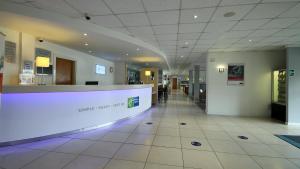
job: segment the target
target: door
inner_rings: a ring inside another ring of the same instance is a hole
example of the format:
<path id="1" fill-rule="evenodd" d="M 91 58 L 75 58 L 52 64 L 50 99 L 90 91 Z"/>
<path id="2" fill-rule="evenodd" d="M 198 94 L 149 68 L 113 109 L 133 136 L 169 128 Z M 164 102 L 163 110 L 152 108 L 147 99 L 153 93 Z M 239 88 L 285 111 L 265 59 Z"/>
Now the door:
<path id="1" fill-rule="evenodd" d="M 75 63 L 74 61 L 60 58 L 56 58 L 56 84 L 59 85 L 73 85 L 75 81 L 74 75 L 75 69 Z"/>
<path id="2" fill-rule="evenodd" d="M 177 89 L 177 78 L 172 78 L 172 89 Z"/>

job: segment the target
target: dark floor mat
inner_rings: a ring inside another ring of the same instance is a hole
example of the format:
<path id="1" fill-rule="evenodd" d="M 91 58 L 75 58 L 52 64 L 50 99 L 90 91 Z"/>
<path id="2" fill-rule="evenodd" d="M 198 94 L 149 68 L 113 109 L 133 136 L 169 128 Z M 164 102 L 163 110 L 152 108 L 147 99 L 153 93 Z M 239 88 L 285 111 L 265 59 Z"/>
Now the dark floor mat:
<path id="1" fill-rule="evenodd" d="M 274 135 L 285 141 L 291 144 L 300 149 L 300 136 L 296 135 Z"/>

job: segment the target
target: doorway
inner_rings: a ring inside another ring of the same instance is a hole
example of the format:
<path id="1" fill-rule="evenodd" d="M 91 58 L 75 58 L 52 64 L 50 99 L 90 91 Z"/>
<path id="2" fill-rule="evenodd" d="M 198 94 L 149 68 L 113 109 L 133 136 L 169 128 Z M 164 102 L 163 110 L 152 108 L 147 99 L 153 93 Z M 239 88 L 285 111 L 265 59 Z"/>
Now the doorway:
<path id="1" fill-rule="evenodd" d="M 59 85 L 74 85 L 75 83 L 75 62 L 71 60 L 59 58 L 56 58 L 56 84 Z"/>
<path id="2" fill-rule="evenodd" d="M 176 91 L 177 87 L 177 78 L 172 78 L 172 89 L 175 89 Z"/>

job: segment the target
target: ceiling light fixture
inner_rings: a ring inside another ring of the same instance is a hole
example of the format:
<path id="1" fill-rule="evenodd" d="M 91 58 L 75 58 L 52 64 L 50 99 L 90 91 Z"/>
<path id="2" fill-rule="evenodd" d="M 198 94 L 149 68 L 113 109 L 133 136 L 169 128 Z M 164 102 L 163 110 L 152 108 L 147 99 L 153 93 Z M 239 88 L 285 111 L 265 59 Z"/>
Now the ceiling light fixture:
<path id="1" fill-rule="evenodd" d="M 249 42 L 252 42 L 251 38 L 250 40 L 249 38 Z"/>
<path id="2" fill-rule="evenodd" d="M 130 54 L 126 53 L 126 57 L 127 56 Z"/>
<path id="3" fill-rule="evenodd" d="M 182 55 L 179 57 L 183 58 L 185 56 Z"/>
<path id="4" fill-rule="evenodd" d="M 190 43 L 186 42 L 185 41 L 185 45 L 188 45 Z"/>
<path id="5" fill-rule="evenodd" d="M 83 45 L 88 46 L 89 44 L 87 42 Z"/>
<path id="6" fill-rule="evenodd" d="M 83 33 L 84 37 L 85 36 L 89 35 L 87 33 Z"/>
<path id="7" fill-rule="evenodd" d="M 230 12 L 228 12 L 224 14 L 224 17 L 233 17 L 236 13 L 232 11 Z"/>
<path id="8" fill-rule="evenodd" d="M 199 17 L 196 15 L 194 15 L 194 19 L 197 19 Z"/>
<path id="9" fill-rule="evenodd" d="M 135 50 L 139 51 L 141 49 L 138 48 Z"/>

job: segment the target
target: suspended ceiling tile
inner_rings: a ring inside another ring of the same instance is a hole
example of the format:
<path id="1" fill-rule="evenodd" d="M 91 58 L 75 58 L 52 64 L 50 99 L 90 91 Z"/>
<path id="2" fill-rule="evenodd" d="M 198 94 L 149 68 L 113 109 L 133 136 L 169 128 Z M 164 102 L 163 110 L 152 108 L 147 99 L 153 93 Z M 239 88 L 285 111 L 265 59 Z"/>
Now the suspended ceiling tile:
<path id="1" fill-rule="evenodd" d="M 159 25 L 174 24 L 178 24 L 179 20 L 179 10 L 174 10 L 172 11 L 166 11 L 156 12 L 152 12 L 148 13 L 148 15 L 153 26 L 154 25 Z"/>
<path id="2" fill-rule="evenodd" d="M 221 0 L 183 0 L 182 3 L 182 7 L 183 9 L 192 8 L 197 8 L 210 7 L 214 7 L 218 5 L 220 1 Z"/>
<path id="3" fill-rule="evenodd" d="M 268 23 L 262 27 L 260 28 L 265 29 L 277 29 L 286 28 L 293 24 L 294 24 L 300 21 L 300 18 L 278 18 L 280 19 L 275 19 Z"/>
<path id="4" fill-rule="evenodd" d="M 69 4 L 78 10 L 82 13 L 87 13 L 91 15 L 103 15 L 112 14 L 112 13 L 108 7 L 107 7 L 103 1 L 95 0 L 90 0 L 87 2 L 88 1 L 78 0 L 66 0 Z"/>
<path id="5" fill-rule="evenodd" d="M 236 21 L 228 21 L 226 22 L 212 22 L 208 23 L 207 27 L 206 27 L 204 32 L 208 32 L 217 33 L 225 32 L 231 30 L 233 26 L 238 22 Z"/>
<path id="6" fill-rule="evenodd" d="M 179 9 L 180 4 L 180 0 L 143 0 L 145 7 L 147 11 L 159 11 L 166 10 Z"/>
<path id="7" fill-rule="evenodd" d="M 179 33 L 193 33 L 202 32 L 205 27 L 206 23 L 198 23 L 196 24 L 179 24 Z"/>
<path id="8" fill-rule="evenodd" d="M 181 23 L 191 23 L 204 22 L 208 22 L 215 9 L 216 8 L 204 8 L 200 9 L 191 9 L 181 10 L 180 24 Z M 194 18 L 194 16 L 197 16 L 197 18 Z"/>
<path id="9" fill-rule="evenodd" d="M 239 20 L 243 18 L 254 6 L 255 5 L 242 5 L 238 6 L 232 6 L 218 7 L 212 18 L 212 21 L 226 21 Z M 224 17 L 224 13 L 225 14 L 229 12 L 234 12 L 235 14 L 234 16 L 230 17 Z"/>
<path id="10" fill-rule="evenodd" d="M 260 19 L 258 20 L 244 20 L 240 21 L 237 25 L 234 26 L 233 30 L 252 30 L 257 29 L 268 22 L 272 20 L 270 19 Z"/>
<path id="11" fill-rule="evenodd" d="M 160 25 L 156 26 L 153 26 L 153 27 L 155 34 L 164 34 L 171 33 L 169 34 L 176 33 L 178 32 L 178 26 L 176 25 Z"/>
<path id="12" fill-rule="evenodd" d="M 260 0 L 222 0 L 221 4 L 219 5 L 224 6 L 239 5 L 250 4 L 254 4 L 260 2 Z"/>
<path id="13" fill-rule="evenodd" d="M 95 16 L 91 18 L 91 21 L 96 24 L 104 27 L 123 27 L 122 23 L 113 15 L 106 15 L 104 16 Z"/>
<path id="14" fill-rule="evenodd" d="M 255 7 L 255 9 L 250 12 L 245 18 L 246 19 L 255 19 L 270 18 L 274 18 L 278 16 L 285 11 L 292 7 L 296 5 L 296 3 L 292 2 L 288 3 L 277 3 L 263 4 L 259 4 L 259 5 Z"/>
<path id="15" fill-rule="evenodd" d="M 112 10 L 115 14 L 127 13 L 144 12 L 143 4 L 142 4 L 141 0 L 121 0 L 123 1 L 117 0 L 104 0 L 107 4 Z"/>
<path id="16" fill-rule="evenodd" d="M 132 14 L 124 14 L 118 15 L 118 16 L 124 24 L 124 25 L 129 26 L 148 26 L 151 24 L 148 21 L 147 17 L 145 13 L 136 13 Z"/>

